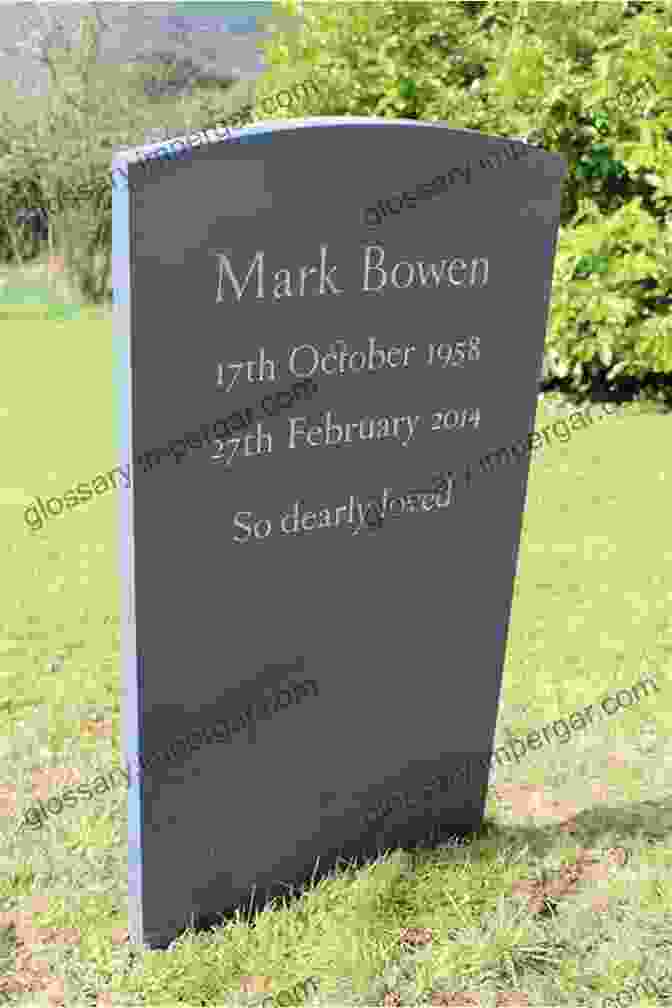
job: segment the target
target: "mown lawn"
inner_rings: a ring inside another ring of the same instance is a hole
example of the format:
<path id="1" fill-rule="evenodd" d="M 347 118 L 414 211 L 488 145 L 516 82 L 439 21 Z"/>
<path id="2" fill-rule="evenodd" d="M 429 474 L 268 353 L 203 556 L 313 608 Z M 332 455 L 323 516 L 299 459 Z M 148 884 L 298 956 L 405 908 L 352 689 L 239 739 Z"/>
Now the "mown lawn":
<path id="1" fill-rule="evenodd" d="M 308 1002 L 321 1005 L 596 1005 L 650 977 L 649 994 L 634 994 L 636 1004 L 672 1003 L 672 979 L 665 979 L 672 947 L 672 802 L 670 792 L 672 643 L 672 418 L 633 406 L 539 452 L 533 460 L 497 735 L 499 746 L 651 677 L 657 686 L 632 705 L 527 755 L 519 764 L 496 766 L 488 799 L 486 827 L 470 844 L 428 851 L 392 852 L 370 865 L 341 871 L 287 905 L 259 914 L 253 926 L 241 917 L 206 935 L 186 936 L 167 951 L 132 954 L 126 937 L 126 798 L 123 786 L 50 818 L 42 831 L 17 830 L 29 805 L 120 764 L 119 597 L 117 578 L 117 492 L 107 494 L 30 532 L 22 515 L 34 497 L 55 495 L 114 466 L 111 323 L 85 311 L 73 321 L 2 320 L 3 359 L 0 413 L 3 453 L 0 505 L 3 535 L 0 647 L 0 858 L 0 999 L 10 1004 L 253 1005 L 291 989 L 313 976 L 319 988 Z M 558 419 L 541 404 L 536 426 Z M 451 992 L 471 992 L 473 1001 L 450 998 Z"/>

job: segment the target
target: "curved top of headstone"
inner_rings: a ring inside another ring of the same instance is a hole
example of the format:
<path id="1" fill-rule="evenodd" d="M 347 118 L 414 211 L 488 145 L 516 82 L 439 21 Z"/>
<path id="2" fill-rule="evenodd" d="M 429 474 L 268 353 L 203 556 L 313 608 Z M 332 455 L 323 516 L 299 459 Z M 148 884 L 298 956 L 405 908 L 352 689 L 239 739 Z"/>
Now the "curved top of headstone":
<path id="1" fill-rule="evenodd" d="M 512 140 L 530 146 L 523 137 L 507 137 L 484 134 L 478 131 L 461 127 L 452 126 L 444 122 L 398 118 L 355 116 L 312 116 L 314 117 L 259 120 L 238 129 L 231 129 L 228 137 L 217 137 L 212 135 L 211 143 L 206 146 L 229 142 L 233 140 L 243 142 L 255 136 L 268 135 L 280 132 L 313 127 L 342 127 L 346 126 L 409 127 L 450 130 L 453 134 L 479 136 L 489 140 L 505 142 Z M 187 135 L 182 135 L 115 152 L 112 164 L 112 171 L 124 166 L 141 162 L 164 145 L 181 141 L 187 145 Z"/>

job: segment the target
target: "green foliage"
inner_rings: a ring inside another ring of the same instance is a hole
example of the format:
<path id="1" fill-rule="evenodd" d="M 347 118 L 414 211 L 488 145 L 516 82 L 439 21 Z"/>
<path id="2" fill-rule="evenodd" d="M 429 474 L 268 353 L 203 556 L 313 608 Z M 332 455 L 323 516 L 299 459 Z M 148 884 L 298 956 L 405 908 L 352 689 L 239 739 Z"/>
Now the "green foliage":
<path id="1" fill-rule="evenodd" d="M 496 135 L 520 136 L 563 154 L 569 164 L 564 189 L 547 347 L 546 374 L 567 379 L 576 392 L 585 391 L 595 366 L 606 368 L 606 379 L 672 372 L 670 213 L 672 205 L 672 81 L 667 66 L 672 17 L 670 5 L 648 4 L 639 12 L 626 4 L 556 0 L 552 3 L 485 2 L 393 3 L 333 5 L 307 4 L 299 37 L 272 38 L 264 52 L 269 66 L 261 96 L 308 72 L 321 71 L 328 84 L 296 108 L 294 115 L 354 115 L 439 121 Z M 281 9 L 296 13 L 295 0 L 285 0 Z"/>
<path id="2" fill-rule="evenodd" d="M 548 344 L 554 375 L 562 379 L 572 374 L 577 388 L 583 388 L 591 365 L 598 360 L 608 370 L 607 378 L 610 382 L 621 373 L 643 378 L 648 372 L 672 373 L 672 335 L 669 307 L 651 304 L 646 289 L 669 288 L 672 275 L 672 236 L 649 214 L 642 210 L 641 198 L 637 198 L 605 216 L 589 199 L 582 200 L 576 215 L 569 226 L 563 229 L 557 252 Z"/>

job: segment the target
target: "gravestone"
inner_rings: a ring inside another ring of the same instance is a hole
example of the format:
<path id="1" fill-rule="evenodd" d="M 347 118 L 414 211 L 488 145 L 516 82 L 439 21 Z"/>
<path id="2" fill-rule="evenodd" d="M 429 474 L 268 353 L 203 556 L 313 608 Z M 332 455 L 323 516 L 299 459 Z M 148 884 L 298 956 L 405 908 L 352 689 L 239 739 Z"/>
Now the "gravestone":
<path id="1" fill-rule="evenodd" d="M 123 580 L 124 747 L 129 769 L 129 908 L 132 939 L 155 947 L 166 946 L 185 926 L 217 923 L 236 907 L 258 907 L 347 858 L 365 859 L 387 848 L 437 842 L 477 830 L 484 811 L 530 456 L 490 474 L 477 460 L 533 430 L 558 225 L 565 159 L 526 144 L 433 123 L 349 118 L 280 121 L 236 130 L 240 142 L 214 141 L 191 150 L 189 157 L 146 160 L 156 149 L 127 151 L 114 160 L 113 230 L 120 464 L 133 463 L 132 489 L 120 496 Z"/>

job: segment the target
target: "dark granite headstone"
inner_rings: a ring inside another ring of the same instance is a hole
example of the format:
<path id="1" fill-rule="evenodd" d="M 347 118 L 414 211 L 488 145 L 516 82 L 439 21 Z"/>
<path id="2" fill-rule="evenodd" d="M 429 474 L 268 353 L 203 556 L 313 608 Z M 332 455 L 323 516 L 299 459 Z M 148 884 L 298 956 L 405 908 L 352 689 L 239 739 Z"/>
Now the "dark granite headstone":
<path id="1" fill-rule="evenodd" d="M 132 772 L 129 799 L 130 920 L 133 940 L 163 946 L 191 922 L 209 923 L 238 906 L 259 906 L 335 863 L 398 845 L 429 843 L 477 830 L 484 812 L 530 455 L 487 475 L 477 460 L 533 431 L 560 208 L 564 158 L 524 144 L 432 123 L 343 118 L 280 122 L 238 130 L 239 141 L 204 142 L 186 158 L 146 157 L 157 149 L 124 153 L 114 161 L 113 225 L 121 462 L 133 461 L 133 488 L 122 496 L 122 550 L 124 582 L 125 753 Z"/>

